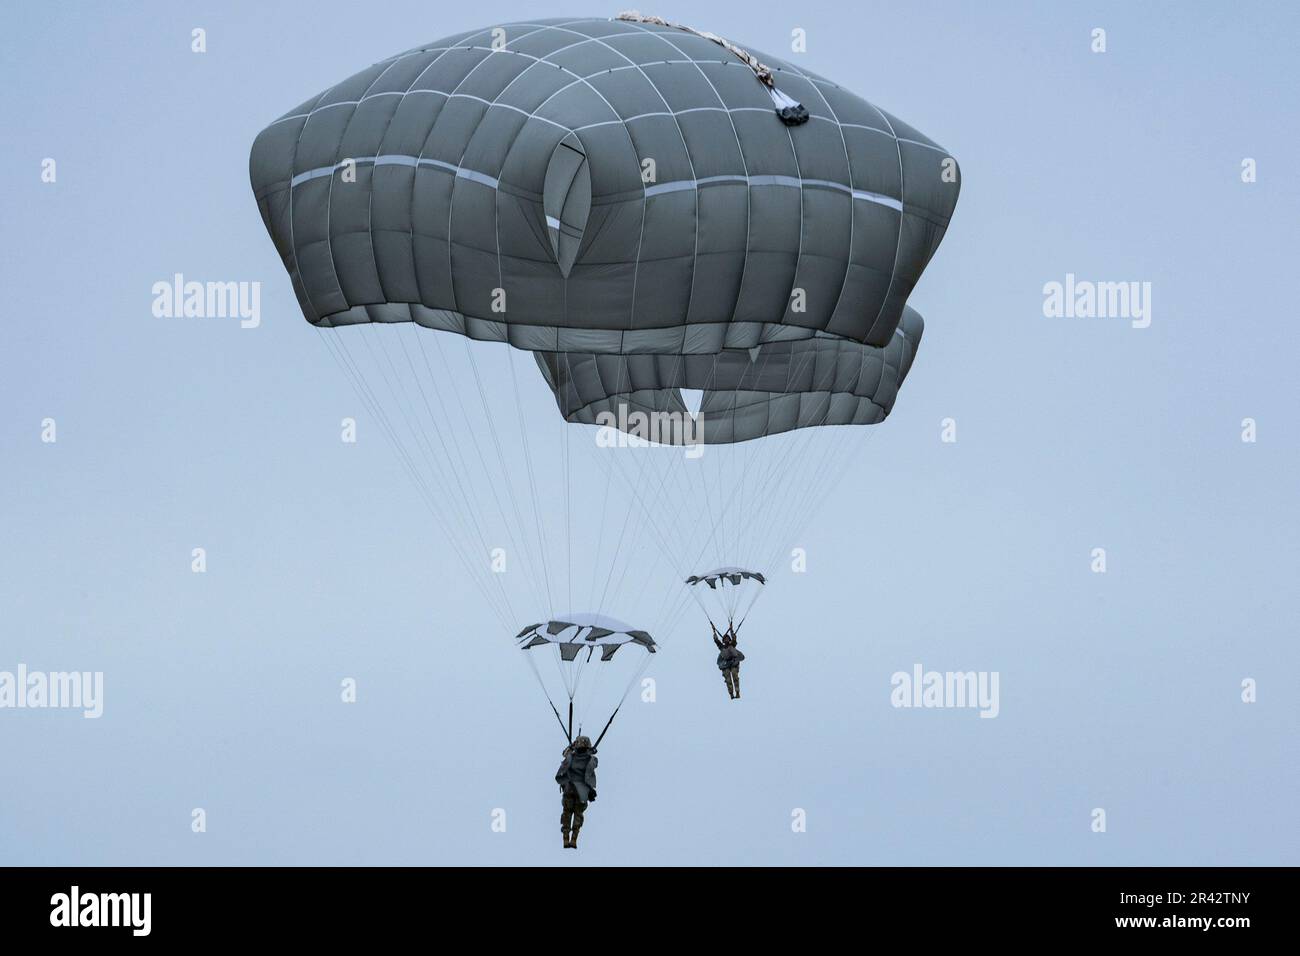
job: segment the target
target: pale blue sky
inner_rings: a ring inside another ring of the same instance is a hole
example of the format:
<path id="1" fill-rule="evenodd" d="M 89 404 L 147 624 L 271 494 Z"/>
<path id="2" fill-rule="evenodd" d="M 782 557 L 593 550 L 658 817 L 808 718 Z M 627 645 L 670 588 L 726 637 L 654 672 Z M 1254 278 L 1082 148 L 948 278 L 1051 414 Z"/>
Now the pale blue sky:
<path id="1" fill-rule="evenodd" d="M 1300 15 L 1293 3 L 680 4 L 645 9 L 786 57 L 792 27 L 808 31 L 806 64 L 903 118 L 954 152 L 965 179 L 953 226 L 911 300 L 928 320 L 925 341 L 894 413 L 802 536 L 810 571 L 779 576 L 748 626 L 744 701 L 727 702 L 700 616 L 687 615 L 654 664 L 658 702 L 631 701 L 601 753 L 601 789 L 578 855 L 559 850 L 555 719 L 374 429 L 352 448 L 338 442 L 338 419 L 359 412 L 346 381 L 301 316 L 247 186 L 252 137 L 272 118 L 365 65 L 425 41 L 495 22 L 608 9 L 331 1 L 308 4 L 11 4 L 0 39 L 6 321 L 0 324 L 0 458 L 10 490 L 0 508 L 0 669 L 105 671 L 105 716 L 0 709 L 0 861 L 18 864 L 496 863 L 1297 864 L 1297 494 L 1295 235 L 1300 115 L 1294 61 Z M 150 286 L 178 271 L 199 279 L 261 281 L 262 327 L 152 317 Z M 891 709 L 889 676 L 914 665 L 1001 673 L 1001 715 Z M 1153 324 L 1042 317 L 1042 286 L 1066 275 L 1153 283 Z M 636 599 L 653 608 L 674 590 L 668 574 Z M 358 678 L 361 702 L 339 704 L 338 681 Z M 207 28 L 208 53 L 188 52 L 192 27 Z M 1109 573 L 1090 574 L 1089 552 L 1106 547 Z M 1109 53 L 1089 52 L 1091 28 L 1108 30 Z M 189 572 L 194 546 L 208 548 L 209 572 Z M 191 808 L 208 810 L 208 833 L 190 833 Z M 44 417 L 58 420 L 58 444 L 39 442 Z M 1092 808 L 1107 809 L 1108 833 L 1089 832 Z M 42 158 L 58 160 L 58 183 L 39 181 Z M 1258 161 L 1259 182 L 1240 182 L 1242 158 Z M 938 441 L 945 417 L 957 419 L 958 443 Z M 1239 440 L 1244 417 L 1258 420 L 1258 443 Z M 808 833 L 790 832 L 794 807 L 808 811 Z M 1259 703 L 1240 703 L 1245 678 L 1258 681 Z M 490 831 L 494 807 L 508 811 L 507 833 Z"/>

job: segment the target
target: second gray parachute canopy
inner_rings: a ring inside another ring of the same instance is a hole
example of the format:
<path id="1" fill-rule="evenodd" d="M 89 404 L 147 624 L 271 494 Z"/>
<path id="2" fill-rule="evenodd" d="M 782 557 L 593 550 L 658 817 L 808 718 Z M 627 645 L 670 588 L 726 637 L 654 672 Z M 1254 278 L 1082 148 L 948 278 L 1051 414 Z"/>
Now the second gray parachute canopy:
<path id="1" fill-rule="evenodd" d="M 903 122 L 823 77 L 775 58 L 667 24 L 591 18 L 495 25 L 426 44 L 362 70 L 293 109 L 261 131 L 251 151 L 250 176 L 260 210 L 308 320 L 319 326 L 406 321 L 537 351 L 704 354 L 823 333 L 878 347 L 890 346 L 909 294 L 946 230 L 958 195 L 955 167 L 946 151 Z M 809 121 L 788 127 L 773 109 L 774 92 L 806 109 Z M 759 61 L 772 85 L 768 87 L 750 61 Z"/>
<path id="2" fill-rule="evenodd" d="M 925 327 L 921 315 L 907 305 L 901 323 L 885 349 L 827 336 L 766 344 L 752 349 L 728 349 L 713 355 L 610 355 L 594 353 L 536 353 L 536 359 L 566 421 L 610 426 L 656 443 L 693 445 L 741 442 L 797 429 L 828 425 L 865 425 L 878 423 L 887 417 L 915 357 Z M 689 410 L 682 389 L 701 390 L 703 394 L 698 410 Z"/>

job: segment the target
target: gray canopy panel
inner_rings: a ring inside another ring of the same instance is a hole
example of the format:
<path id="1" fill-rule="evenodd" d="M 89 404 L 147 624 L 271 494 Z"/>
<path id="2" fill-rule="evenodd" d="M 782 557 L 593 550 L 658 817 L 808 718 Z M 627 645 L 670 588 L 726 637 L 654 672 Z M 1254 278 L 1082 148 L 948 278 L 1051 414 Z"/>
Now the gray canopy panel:
<path id="1" fill-rule="evenodd" d="M 365 69 L 286 114 L 260 133 L 251 149 L 250 176 L 262 216 L 288 271 L 306 319 L 319 326 L 408 321 L 543 351 L 700 354 L 759 345 L 775 335 L 807 338 L 821 331 L 882 347 L 890 343 L 906 298 L 941 240 L 956 202 L 958 185 L 940 180 L 945 151 L 906 124 L 816 74 L 752 50 L 770 69 L 775 91 L 806 106 L 809 121 L 787 127 L 773 109 L 774 95 L 735 52 L 694 33 L 666 25 L 601 19 L 553 20 L 490 27 L 428 44 Z"/>
<path id="2" fill-rule="evenodd" d="M 536 353 L 536 359 L 566 421 L 610 425 L 652 441 L 679 444 L 740 442 L 805 427 L 879 423 L 890 413 L 900 386 L 912 364 L 925 326 L 919 313 L 907 305 L 900 325 L 884 350 L 823 334 L 810 339 L 767 343 L 753 349 L 728 349 L 714 355 L 614 355 L 594 353 Z M 693 426 L 680 389 L 702 389 L 703 395 Z M 676 413 L 659 421 L 651 417 L 657 413 Z"/>

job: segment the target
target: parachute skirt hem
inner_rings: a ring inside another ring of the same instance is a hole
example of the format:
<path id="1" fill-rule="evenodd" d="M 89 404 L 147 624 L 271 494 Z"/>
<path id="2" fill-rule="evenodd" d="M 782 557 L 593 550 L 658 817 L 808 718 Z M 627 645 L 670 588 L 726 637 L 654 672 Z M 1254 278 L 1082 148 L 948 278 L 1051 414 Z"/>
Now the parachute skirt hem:
<path id="1" fill-rule="evenodd" d="M 690 355 L 713 356 L 725 350 L 757 348 L 768 343 L 805 341 L 826 337 L 826 332 L 770 322 L 742 322 L 723 319 L 710 323 L 700 322 L 687 327 L 623 330 L 577 329 L 556 326 L 524 324 L 478 318 L 453 310 L 430 308 L 419 304 L 387 302 L 356 306 L 308 320 L 319 329 L 335 329 L 368 324 L 387 325 L 409 323 L 433 330 L 450 332 L 478 341 L 506 343 L 520 350 L 532 352 L 619 355 Z"/>

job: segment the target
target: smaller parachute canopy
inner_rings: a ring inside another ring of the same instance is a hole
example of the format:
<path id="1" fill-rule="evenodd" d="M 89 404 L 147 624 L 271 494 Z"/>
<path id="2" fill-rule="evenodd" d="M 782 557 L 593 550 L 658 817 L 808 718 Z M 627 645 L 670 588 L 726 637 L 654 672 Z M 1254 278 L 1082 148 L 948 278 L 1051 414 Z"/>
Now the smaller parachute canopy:
<path id="1" fill-rule="evenodd" d="M 688 585 L 695 586 L 705 582 L 712 590 L 722 585 L 739 586 L 744 580 L 755 580 L 761 585 L 766 584 L 764 575 L 759 572 L 747 570 L 737 567 L 724 567 L 698 575 L 692 575 L 685 580 Z"/>
<path id="2" fill-rule="evenodd" d="M 658 649 L 649 634 L 607 616 L 589 613 L 574 613 L 525 627 L 516 637 L 516 641 L 523 651 L 548 645 L 557 647 L 563 661 L 575 661 L 585 648 L 589 660 L 596 648 L 600 648 L 600 661 L 609 661 L 622 646 L 629 644 L 640 645 L 649 653 L 655 653 Z"/>

